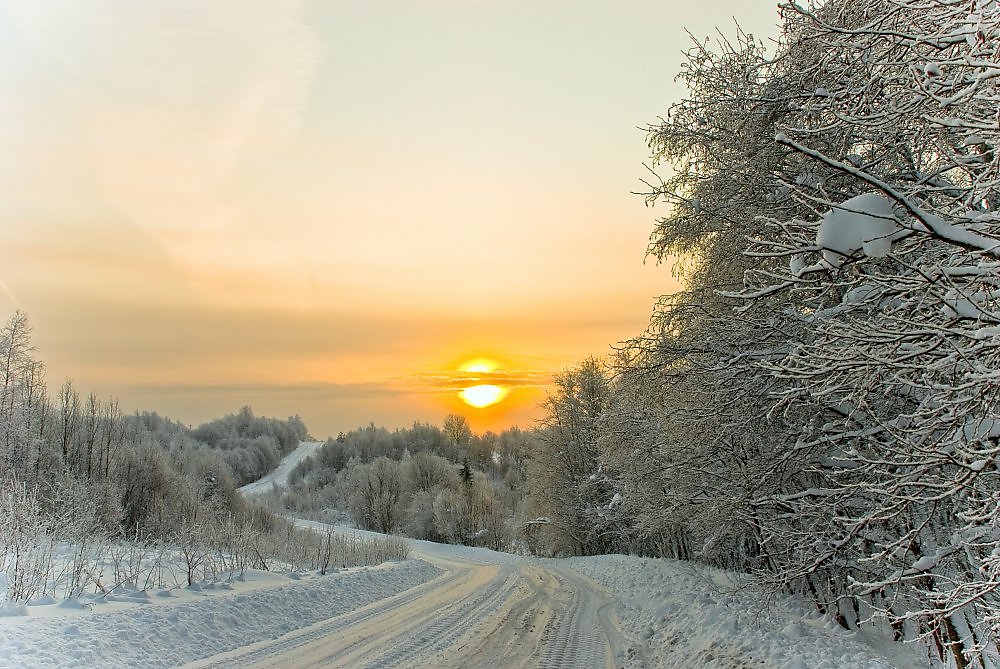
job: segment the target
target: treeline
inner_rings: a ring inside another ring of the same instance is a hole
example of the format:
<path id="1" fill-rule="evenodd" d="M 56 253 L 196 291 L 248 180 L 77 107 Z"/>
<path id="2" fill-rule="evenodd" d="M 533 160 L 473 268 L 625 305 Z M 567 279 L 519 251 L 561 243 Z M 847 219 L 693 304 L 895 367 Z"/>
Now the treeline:
<path id="1" fill-rule="evenodd" d="M 898 639 L 926 639 L 937 658 L 950 666 L 1000 667 L 1000 384 L 1000 126 L 996 123 L 1000 87 L 1000 15 L 994 3 L 832 0 L 815 6 L 783 5 L 783 33 L 773 56 L 750 35 L 694 45 L 679 76 L 690 92 L 648 131 L 649 146 L 666 176 L 650 179 L 649 198 L 669 205 L 653 234 L 649 253 L 675 264 L 685 290 L 660 301 L 647 332 L 622 347 L 607 368 L 590 360 L 558 377 L 531 471 L 531 487 L 542 495 L 550 540 L 567 552 L 633 551 L 689 559 L 755 574 L 760 585 L 801 593 L 847 628 L 882 624 Z"/>
<path id="2" fill-rule="evenodd" d="M 74 496 L 87 501 L 80 509 L 98 531 L 115 534 L 137 533 L 155 537 L 177 534 L 187 519 L 205 513 L 213 515 L 243 512 L 232 473 L 219 452 L 194 442 L 185 427 L 154 414 L 124 415 L 115 400 L 102 401 L 94 392 L 83 398 L 70 382 L 63 383 L 53 397 L 47 390 L 43 364 L 35 357 L 27 315 L 17 311 L 0 331 L 0 461 L 7 485 L 15 481 L 33 491 L 40 505 L 58 505 L 68 490 L 77 490 Z"/>
<path id="3" fill-rule="evenodd" d="M 83 398 L 69 381 L 61 385 L 54 396 L 48 392 L 43 363 L 35 357 L 27 315 L 16 311 L 0 330 L 0 570 L 7 585 L 4 597 L 22 601 L 51 592 L 55 555 L 61 542 L 70 542 L 80 553 L 75 559 L 78 570 L 63 594 L 75 594 L 96 566 L 83 568 L 89 559 L 98 560 L 115 541 L 180 551 L 189 562 L 186 576 L 190 580 L 198 573 L 209 576 L 227 568 L 264 567 L 274 558 L 302 564 L 319 559 L 321 537 L 299 530 L 260 507 L 246 503 L 236 487 L 271 470 L 285 453 L 307 436 L 306 427 L 297 416 L 285 421 L 254 417 L 249 407 L 193 430 L 153 413 L 122 414 L 116 399 L 102 401 L 94 392 Z"/>
<path id="4" fill-rule="evenodd" d="M 285 506 L 298 513 L 337 510 L 347 513 L 357 527 L 388 533 L 402 533 L 415 538 L 488 547 L 498 550 L 510 550 L 519 542 L 525 490 L 525 461 L 531 441 L 530 435 L 517 429 L 475 436 L 464 417 L 453 415 L 447 417 L 442 428 L 417 422 L 411 429 L 389 431 L 372 425 L 329 439 L 316 456 L 304 460 L 291 474 L 292 490 L 283 497 Z"/>

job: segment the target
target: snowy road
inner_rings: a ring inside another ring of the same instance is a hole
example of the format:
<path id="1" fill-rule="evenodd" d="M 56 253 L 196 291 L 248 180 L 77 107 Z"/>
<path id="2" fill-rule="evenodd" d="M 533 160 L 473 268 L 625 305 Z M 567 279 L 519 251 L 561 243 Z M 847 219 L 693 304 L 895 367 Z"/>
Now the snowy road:
<path id="1" fill-rule="evenodd" d="M 296 449 L 283 458 L 278 467 L 260 479 L 239 488 L 239 492 L 245 496 L 251 496 L 269 493 L 275 485 L 280 488 L 287 489 L 289 473 L 304 459 L 314 454 L 323 446 L 325 442 L 301 442 Z"/>
<path id="2" fill-rule="evenodd" d="M 491 667 L 587 668 L 612 667 L 613 648 L 621 645 L 620 636 L 610 617 L 611 599 L 597 584 L 554 561 L 533 560 L 476 549 L 413 541 L 413 557 L 430 563 L 443 572 L 438 577 L 399 594 L 290 633 L 278 639 L 255 644 L 199 661 L 190 667 Z"/>
<path id="3" fill-rule="evenodd" d="M 441 569 L 441 576 L 397 595 L 297 630 L 273 641 L 259 642 L 199 661 L 190 667 L 522 667 L 595 669 L 612 666 L 612 645 L 621 646 L 620 637 L 610 618 L 611 599 L 597 584 L 554 561 L 535 560 L 478 549 L 411 540 L 412 556 Z M 273 485 L 287 487 L 288 474 L 303 459 L 317 452 L 322 442 L 304 442 L 271 473 L 239 490 L 247 496 L 269 492 Z M 326 529 L 320 523 L 297 521 L 302 525 Z"/>

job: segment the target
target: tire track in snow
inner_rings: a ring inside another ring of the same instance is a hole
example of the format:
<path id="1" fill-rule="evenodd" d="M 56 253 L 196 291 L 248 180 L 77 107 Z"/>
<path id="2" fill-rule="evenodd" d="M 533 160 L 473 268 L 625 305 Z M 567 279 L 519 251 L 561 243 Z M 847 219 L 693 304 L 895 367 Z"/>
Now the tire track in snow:
<path id="1" fill-rule="evenodd" d="M 388 668 L 414 666 L 415 662 L 422 664 L 454 645 L 459 639 L 490 620 L 490 614 L 498 608 L 500 604 L 508 598 L 517 581 L 515 574 L 510 569 L 502 569 L 483 592 L 455 603 L 445 612 L 438 610 L 428 610 L 414 626 L 395 635 L 389 642 L 386 651 L 379 657 L 368 656 L 362 661 L 357 657 L 358 664 L 350 666 Z M 330 666 L 329 661 L 338 661 L 343 656 L 325 658 L 319 666 Z"/>
<path id="2" fill-rule="evenodd" d="M 287 667 L 289 657 L 294 657 L 296 667 L 378 667 L 425 666 L 431 656 L 439 654 L 485 621 L 491 620 L 490 614 L 508 598 L 518 579 L 514 569 L 486 566 L 473 569 L 455 569 L 428 583 L 360 610 L 334 617 L 275 640 L 253 645 L 243 650 L 212 658 L 194 666 L 227 669 L 250 667 Z"/>
<path id="3" fill-rule="evenodd" d="M 462 573 L 450 572 L 400 594 L 350 612 L 327 619 L 299 630 L 288 633 L 276 640 L 259 642 L 191 664 L 188 668 L 239 669 L 265 662 L 270 658 L 293 652 L 297 649 L 336 633 L 342 629 L 368 623 L 390 611 L 411 606 L 423 598 L 432 590 L 450 590 L 452 585 L 461 579 Z"/>
<path id="4" fill-rule="evenodd" d="M 599 596 L 594 587 L 577 574 L 560 567 L 551 570 L 567 600 L 564 609 L 553 616 L 543 636 L 543 645 L 538 669 L 591 669 L 611 666 L 613 627 L 606 605 L 611 598 Z"/>
<path id="5" fill-rule="evenodd" d="M 555 560 L 539 560 L 466 547 L 412 541 L 413 554 L 442 571 L 441 576 L 389 598 L 326 619 L 273 640 L 259 642 L 202 661 L 195 666 L 231 669 L 247 667 L 333 667 L 368 668 L 428 667 L 458 669 L 539 668 L 543 669 L 608 668 L 622 645 L 620 633 L 610 617 L 611 599 L 599 585 Z"/>

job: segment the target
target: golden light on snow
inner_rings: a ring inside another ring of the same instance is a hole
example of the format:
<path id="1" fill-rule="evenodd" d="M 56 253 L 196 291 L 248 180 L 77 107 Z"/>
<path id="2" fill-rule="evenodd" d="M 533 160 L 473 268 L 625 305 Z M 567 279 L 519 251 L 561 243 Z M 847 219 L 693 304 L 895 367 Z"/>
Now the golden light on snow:
<path id="1" fill-rule="evenodd" d="M 464 389 L 459 393 L 459 397 L 467 404 L 476 408 L 482 408 L 496 404 L 502 400 L 507 394 L 508 390 L 499 386 L 488 384 L 483 384 Z"/>

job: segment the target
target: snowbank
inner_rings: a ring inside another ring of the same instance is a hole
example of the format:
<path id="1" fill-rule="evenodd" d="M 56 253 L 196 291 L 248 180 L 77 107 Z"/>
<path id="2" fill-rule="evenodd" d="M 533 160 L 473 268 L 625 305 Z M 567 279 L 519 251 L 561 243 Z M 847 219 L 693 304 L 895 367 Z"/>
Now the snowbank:
<path id="1" fill-rule="evenodd" d="M 397 594 L 436 577 L 442 572 L 424 561 L 414 560 L 375 567 L 353 568 L 326 575 L 279 576 L 266 572 L 248 572 L 245 582 L 214 584 L 157 593 L 140 592 L 109 598 L 84 598 L 40 606 L 28 606 L 28 617 L 0 617 L 0 666 L 27 669 L 34 667 L 170 667 L 231 650 L 256 641 L 271 640 L 289 632 Z"/>
<path id="2" fill-rule="evenodd" d="M 749 666 L 776 669 L 910 669 L 933 666 L 919 654 L 919 648 L 870 638 L 844 630 L 807 603 L 788 597 L 775 597 L 766 609 L 758 592 L 737 588 L 733 579 L 721 571 L 680 562 L 620 556 L 601 556 L 566 560 L 567 565 L 597 582 L 616 596 L 615 610 L 625 637 L 632 637 L 632 644 L 616 666 L 673 669 L 742 669 Z"/>

